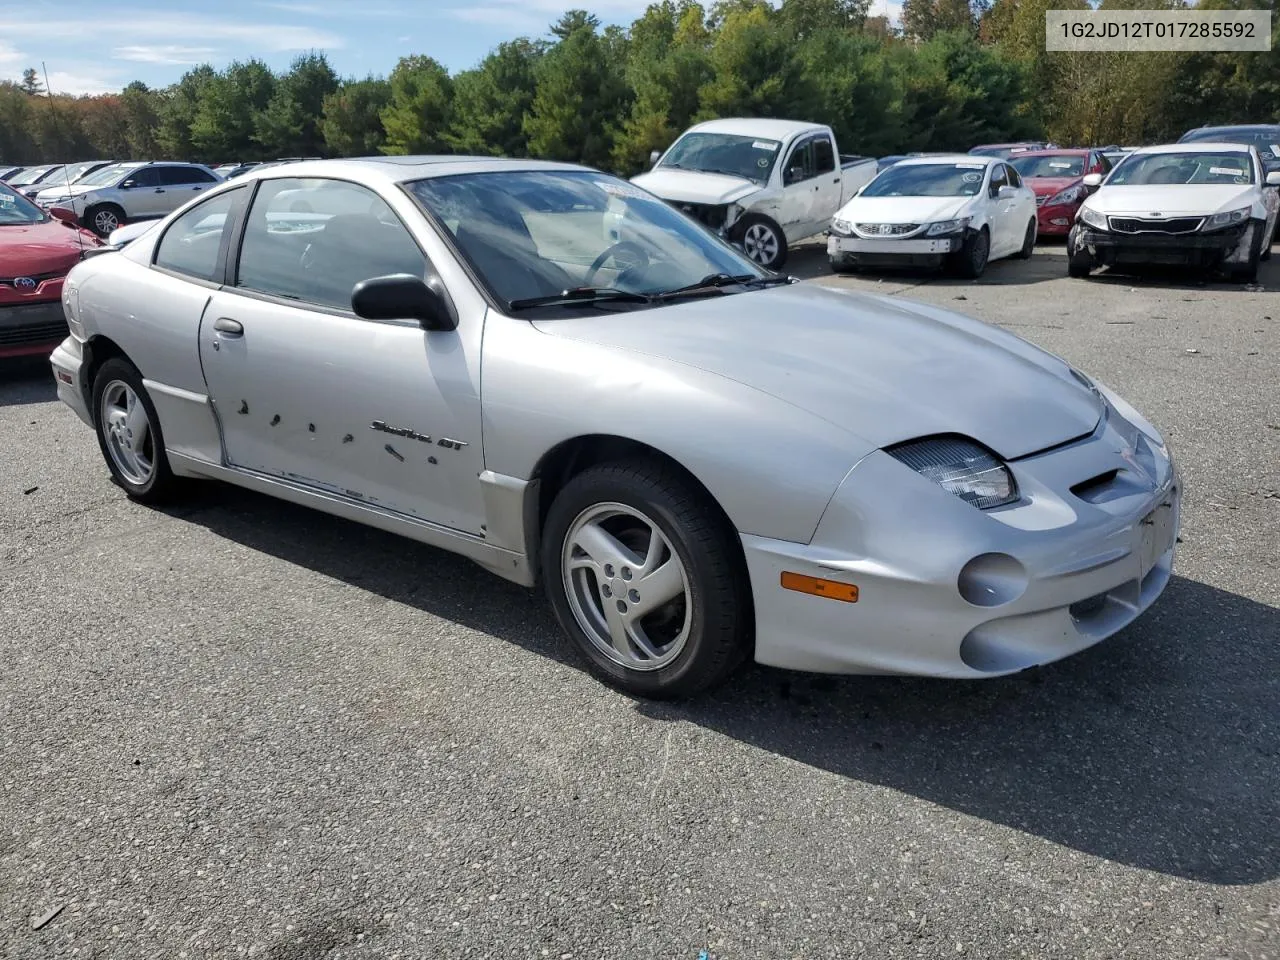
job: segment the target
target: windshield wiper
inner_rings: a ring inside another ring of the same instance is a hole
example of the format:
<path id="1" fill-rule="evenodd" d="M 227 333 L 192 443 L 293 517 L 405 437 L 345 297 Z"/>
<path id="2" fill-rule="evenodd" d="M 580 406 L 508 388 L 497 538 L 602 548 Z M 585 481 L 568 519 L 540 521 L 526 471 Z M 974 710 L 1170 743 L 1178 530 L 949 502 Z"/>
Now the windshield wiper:
<path id="1" fill-rule="evenodd" d="M 508 308 L 513 311 L 545 306 L 589 304 L 603 302 L 618 302 L 651 303 L 653 298 L 645 294 L 613 288 L 581 287 L 565 290 L 558 294 L 539 297 L 518 299 L 511 302 Z"/>
<path id="2" fill-rule="evenodd" d="M 785 276 L 763 277 L 753 274 L 730 275 L 723 273 L 713 273 L 696 282 L 654 295 L 655 299 L 665 300 L 682 298 L 688 296 L 723 294 L 726 287 L 740 285 L 754 285 L 767 286 L 790 282 L 790 278 Z"/>

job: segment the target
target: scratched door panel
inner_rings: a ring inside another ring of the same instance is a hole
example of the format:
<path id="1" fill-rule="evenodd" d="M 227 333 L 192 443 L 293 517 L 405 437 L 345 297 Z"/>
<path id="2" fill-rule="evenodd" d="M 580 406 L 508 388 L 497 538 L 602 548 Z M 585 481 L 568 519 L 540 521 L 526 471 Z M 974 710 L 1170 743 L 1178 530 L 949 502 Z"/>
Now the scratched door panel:
<path id="1" fill-rule="evenodd" d="M 227 463 L 338 493 L 467 532 L 478 533 L 485 519 L 478 477 L 482 469 L 478 358 L 469 356 L 458 331 L 428 332 L 411 323 L 378 323 L 221 290 L 207 309 L 201 331 L 201 356 L 209 391 L 220 417 Z M 220 318 L 234 320 L 244 328 L 241 334 L 218 333 L 212 325 Z"/>

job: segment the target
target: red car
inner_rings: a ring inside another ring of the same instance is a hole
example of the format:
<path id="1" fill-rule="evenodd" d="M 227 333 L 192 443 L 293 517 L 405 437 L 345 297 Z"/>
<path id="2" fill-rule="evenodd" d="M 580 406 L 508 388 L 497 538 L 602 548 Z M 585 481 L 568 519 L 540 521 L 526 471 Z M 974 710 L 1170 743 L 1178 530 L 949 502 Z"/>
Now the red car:
<path id="1" fill-rule="evenodd" d="M 1036 196 L 1039 236 L 1066 236 L 1075 220 L 1076 213 L 1088 194 L 1082 182 L 1084 176 L 1091 173 L 1108 173 L 1112 166 L 1099 149 L 1055 149 L 1028 152 L 1017 155 L 1009 161 L 1027 186 L 1033 190 Z"/>
<path id="2" fill-rule="evenodd" d="M 0 183 L 0 358 L 49 353 L 68 333 L 61 301 L 63 280 L 72 267 L 81 260 L 84 250 L 102 246 L 101 241 L 93 234 L 75 224 L 74 213 L 59 210 L 57 216 L 47 213 L 7 185 Z"/>

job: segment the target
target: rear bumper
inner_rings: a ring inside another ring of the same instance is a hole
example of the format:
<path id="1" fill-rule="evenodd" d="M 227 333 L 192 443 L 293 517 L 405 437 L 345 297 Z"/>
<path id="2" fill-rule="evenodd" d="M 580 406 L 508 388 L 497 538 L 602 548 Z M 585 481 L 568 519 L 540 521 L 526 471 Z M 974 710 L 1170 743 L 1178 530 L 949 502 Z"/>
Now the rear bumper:
<path id="1" fill-rule="evenodd" d="M 48 354 L 69 332 L 60 298 L 61 286 L 60 280 L 55 287 L 55 299 L 49 300 L 10 302 L 0 302 L 0 357 Z M 49 284 L 45 284 L 41 293 L 48 292 Z"/>

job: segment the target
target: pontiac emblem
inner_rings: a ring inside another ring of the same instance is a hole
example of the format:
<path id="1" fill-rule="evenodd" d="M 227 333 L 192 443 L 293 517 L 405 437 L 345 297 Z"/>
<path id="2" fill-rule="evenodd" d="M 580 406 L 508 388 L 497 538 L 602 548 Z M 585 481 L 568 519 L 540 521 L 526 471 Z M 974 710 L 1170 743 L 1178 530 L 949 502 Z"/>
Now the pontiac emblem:
<path id="1" fill-rule="evenodd" d="M 37 283 L 33 278 L 27 277 L 19 277 L 14 280 L 15 288 L 27 290 L 36 289 Z"/>

